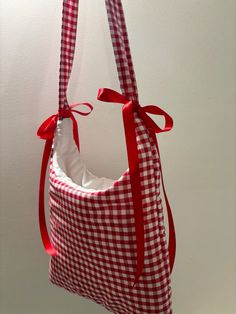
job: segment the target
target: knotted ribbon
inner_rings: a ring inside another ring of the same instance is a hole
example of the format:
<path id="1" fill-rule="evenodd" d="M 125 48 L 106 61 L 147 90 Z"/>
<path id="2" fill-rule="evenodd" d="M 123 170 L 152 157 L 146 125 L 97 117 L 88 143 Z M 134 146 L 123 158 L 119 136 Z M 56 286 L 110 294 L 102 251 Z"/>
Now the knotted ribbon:
<path id="1" fill-rule="evenodd" d="M 58 119 L 66 118 L 70 118 L 72 120 L 73 128 L 73 137 L 79 151 L 80 149 L 79 139 L 78 132 L 78 126 L 75 118 L 73 112 L 81 115 L 86 116 L 92 112 L 93 108 L 92 104 L 87 103 L 80 103 L 69 106 L 67 109 L 59 109 L 58 113 L 51 116 L 44 121 L 39 128 L 37 132 L 38 138 L 46 140 L 42 159 L 39 189 L 39 202 L 38 206 L 39 222 L 41 236 L 44 247 L 48 255 L 52 256 L 56 256 L 58 253 L 51 243 L 50 238 L 48 234 L 45 215 L 44 195 L 45 187 L 45 180 L 47 168 L 49 160 L 51 153 L 54 135 L 57 124 Z M 73 109 L 74 108 L 83 105 L 87 107 L 91 110 L 88 112 L 83 112 Z"/>
<path id="2" fill-rule="evenodd" d="M 156 137 L 156 133 L 166 132 L 171 130 L 173 126 L 173 120 L 164 110 L 154 105 L 149 105 L 141 107 L 137 101 L 133 101 L 121 94 L 113 90 L 106 88 L 99 88 L 97 99 L 103 101 L 123 104 L 122 111 L 126 142 L 130 178 L 135 219 L 135 230 L 137 246 L 137 262 L 135 278 L 133 286 L 137 283 L 143 269 L 144 265 L 144 225 L 142 205 L 142 197 L 140 181 L 139 159 L 137 142 L 135 130 L 134 114 L 135 110 L 143 120 L 151 135 L 155 143 L 159 157 L 160 171 L 162 184 L 168 216 L 169 234 L 169 242 L 168 247 L 170 266 L 170 272 L 172 272 L 175 258 L 176 246 L 176 241 L 174 224 L 171 210 L 165 189 L 159 151 L 158 143 Z M 160 128 L 146 113 L 163 116 L 165 119 L 165 124 L 164 128 Z"/>

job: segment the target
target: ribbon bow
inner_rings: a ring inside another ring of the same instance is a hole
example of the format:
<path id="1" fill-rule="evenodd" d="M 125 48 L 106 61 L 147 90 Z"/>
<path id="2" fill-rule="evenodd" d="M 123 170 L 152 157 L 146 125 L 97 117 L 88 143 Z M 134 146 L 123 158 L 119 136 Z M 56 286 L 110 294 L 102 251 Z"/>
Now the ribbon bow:
<path id="1" fill-rule="evenodd" d="M 170 272 L 172 271 L 175 258 L 176 244 L 175 229 L 171 210 L 165 190 L 162 169 L 160 159 L 160 153 L 155 133 L 166 132 L 172 129 L 173 125 L 173 120 L 164 110 L 154 105 L 149 105 L 142 107 L 139 105 L 137 101 L 133 101 L 121 94 L 113 90 L 106 88 L 99 88 L 97 99 L 103 101 L 123 104 L 122 111 L 126 141 L 127 152 L 131 185 L 135 219 L 135 228 L 137 247 L 137 262 L 135 279 L 133 284 L 133 288 L 138 281 L 144 266 L 144 224 L 142 206 L 142 200 L 140 180 L 138 150 L 135 129 L 134 114 L 135 110 L 143 120 L 149 131 L 155 143 L 159 157 L 161 178 L 162 184 L 168 216 L 169 232 L 169 242 L 168 247 L 170 266 Z M 165 128 L 160 128 L 146 113 L 164 116 L 165 120 Z"/>
<path id="2" fill-rule="evenodd" d="M 58 119 L 63 118 L 71 118 L 73 125 L 73 135 L 74 139 L 79 151 L 80 149 L 79 139 L 78 132 L 78 126 L 75 118 L 73 112 L 81 115 L 86 116 L 92 112 L 93 108 L 92 104 L 87 103 L 81 103 L 72 105 L 67 109 L 59 109 L 58 113 L 51 116 L 44 121 L 39 128 L 37 132 L 38 138 L 46 140 L 42 159 L 40 179 L 39 190 L 39 202 L 38 206 L 39 210 L 39 219 L 40 231 L 43 244 L 46 251 L 48 255 L 52 256 L 56 256 L 58 252 L 56 251 L 51 242 L 48 233 L 46 224 L 45 211 L 44 200 L 45 180 L 47 168 L 51 152 L 55 130 L 56 128 Z M 89 112 L 81 112 L 72 108 L 83 105 L 89 108 Z"/>

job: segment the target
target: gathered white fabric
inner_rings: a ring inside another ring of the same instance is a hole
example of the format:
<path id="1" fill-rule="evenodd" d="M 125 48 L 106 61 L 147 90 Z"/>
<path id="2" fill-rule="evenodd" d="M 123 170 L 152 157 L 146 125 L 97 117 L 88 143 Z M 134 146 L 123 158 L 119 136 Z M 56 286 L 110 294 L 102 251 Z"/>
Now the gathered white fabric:
<path id="1" fill-rule="evenodd" d="M 98 177 L 92 173 L 88 170 L 86 165 L 81 158 L 81 155 L 74 141 L 72 128 L 72 124 L 71 119 L 64 119 L 58 121 L 54 142 L 53 155 L 52 159 L 53 167 L 55 172 L 58 177 L 63 177 L 66 183 L 75 188 L 80 188 L 80 190 L 89 191 L 93 191 L 104 190 L 112 186 L 115 181 L 118 181 L 103 177 Z"/>

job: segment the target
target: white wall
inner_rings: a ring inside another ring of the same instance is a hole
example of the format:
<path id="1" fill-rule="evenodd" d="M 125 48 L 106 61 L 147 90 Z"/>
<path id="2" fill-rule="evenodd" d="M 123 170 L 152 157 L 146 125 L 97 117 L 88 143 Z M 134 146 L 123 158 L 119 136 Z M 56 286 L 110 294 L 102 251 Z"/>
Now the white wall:
<path id="1" fill-rule="evenodd" d="M 236 310 L 235 298 L 236 288 L 235 216 L 236 156 L 235 126 L 236 110 L 235 106 L 236 62 L 235 18 L 236 1 L 232 0 L 135 0 L 124 0 L 127 23 L 139 89 L 141 102 L 159 104 L 173 116 L 175 127 L 171 133 L 159 136 L 166 185 L 173 210 L 177 232 L 177 257 L 172 279 L 173 293 L 174 314 L 233 314 Z M 37 197 L 40 161 L 44 143 L 36 138 L 36 129 L 45 118 L 57 110 L 57 101 L 61 6 L 61 0 L 47 1 L 14 0 L 1 2 L 1 120 L 0 124 L 1 142 L 1 199 L 0 314 L 12 314 L 73 313 L 90 314 L 107 313 L 102 307 L 86 299 L 68 293 L 51 285 L 47 277 L 48 258 L 43 250 L 39 234 L 37 214 Z M 79 37 L 80 41 L 70 87 L 69 99 L 71 103 L 85 100 L 94 103 L 95 111 L 88 117 L 82 117 L 79 122 L 82 152 L 90 169 L 99 175 L 118 177 L 127 165 L 121 117 L 121 107 L 96 101 L 97 88 L 102 87 L 119 88 L 103 0 L 81 0 Z"/>

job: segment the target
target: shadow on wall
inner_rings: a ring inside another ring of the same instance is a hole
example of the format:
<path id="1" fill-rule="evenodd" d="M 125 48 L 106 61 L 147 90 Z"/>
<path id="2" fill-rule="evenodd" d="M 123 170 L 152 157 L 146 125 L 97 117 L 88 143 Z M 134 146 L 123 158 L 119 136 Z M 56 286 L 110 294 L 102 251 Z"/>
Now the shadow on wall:
<path id="1" fill-rule="evenodd" d="M 5 84 L 2 95 L 3 103 L 1 110 L 1 117 L 3 117 L 1 124 L 1 131 L 2 139 L 0 147 L 2 151 L 1 155 L 4 166 L 1 170 L 1 177 L 5 183 L 1 191 L 3 196 L 1 200 L 2 207 L 6 212 L 7 217 L 11 217 L 28 215 L 26 219 L 37 220 L 37 212 L 38 186 L 39 174 L 42 151 L 44 143 L 39 140 L 36 135 L 37 129 L 40 124 L 47 115 L 52 114 L 53 110 L 57 110 L 57 90 L 58 86 L 57 80 L 58 76 L 59 53 L 54 59 L 51 55 L 51 51 L 55 55 L 54 43 L 52 39 L 56 29 L 58 28 L 58 21 L 55 17 L 55 7 L 57 7 L 58 18 L 61 19 L 60 11 L 61 7 L 53 3 L 49 9 L 45 8 L 45 1 L 39 1 L 26 12 L 24 17 L 20 16 L 20 34 L 16 32 L 15 40 L 20 39 L 14 49 L 15 53 L 13 58 L 9 52 L 9 58 L 10 66 L 6 67 L 9 72 L 5 79 Z M 35 225 L 29 224 L 28 227 L 32 230 L 28 230 L 32 235 L 36 234 L 35 229 Z M 45 85 L 48 81 L 54 90 L 55 88 L 55 93 L 47 93 L 51 90 Z M 14 30 L 18 26 L 14 23 L 10 31 Z M 48 104 L 48 114 L 45 110 L 45 104 Z M 13 20 L 16 9 L 11 12 Z M 48 78 L 49 73 L 53 73 L 53 78 Z M 50 71 L 50 67 L 55 67 L 56 71 Z M 9 41 L 6 42 L 13 46 L 13 42 Z M 6 45 L 6 51 L 11 49 Z M 31 15 L 26 18 L 27 13 Z M 53 94 L 56 96 L 52 99 Z"/>

